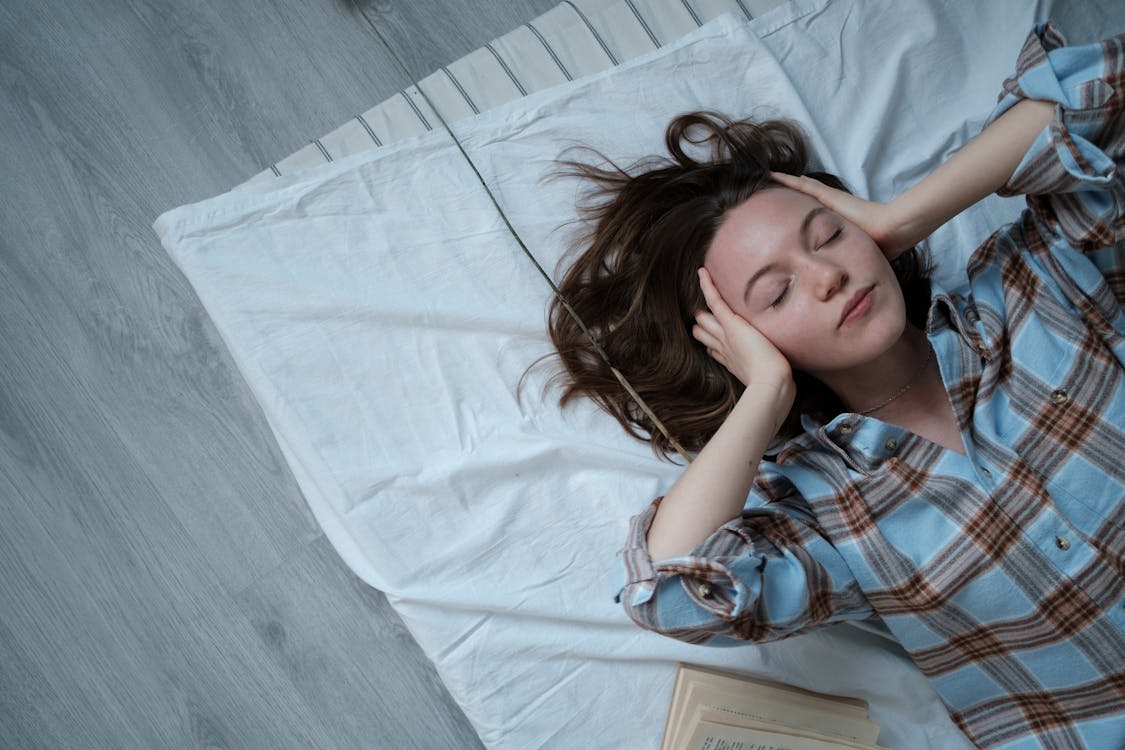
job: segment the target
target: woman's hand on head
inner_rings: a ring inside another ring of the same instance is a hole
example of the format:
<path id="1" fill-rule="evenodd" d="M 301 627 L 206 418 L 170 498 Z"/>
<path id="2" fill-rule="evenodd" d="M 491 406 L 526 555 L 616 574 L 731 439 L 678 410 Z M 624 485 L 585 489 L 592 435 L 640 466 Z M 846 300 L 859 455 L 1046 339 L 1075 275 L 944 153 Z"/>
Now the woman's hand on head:
<path id="1" fill-rule="evenodd" d="M 791 367 L 787 359 L 771 342 L 744 319 L 729 308 L 718 292 L 706 268 L 699 268 L 700 286 L 709 310 L 699 310 L 692 332 L 694 338 L 706 347 L 709 355 L 733 374 L 746 386 L 759 385 L 765 388 L 777 388 L 779 394 L 788 399 L 785 411 L 791 406 L 796 390 Z"/>
<path id="2" fill-rule="evenodd" d="M 772 172 L 771 180 L 785 187 L 801 192 L 814 198 L 827 208 L 863 229 L 876 243 L 887 257 L 892 260 L 924 239 L 925 235 L 917 236 L 899 221 L 892 205 L 865 200 L 840 189 L 833 188 L 811 177 Z"/>

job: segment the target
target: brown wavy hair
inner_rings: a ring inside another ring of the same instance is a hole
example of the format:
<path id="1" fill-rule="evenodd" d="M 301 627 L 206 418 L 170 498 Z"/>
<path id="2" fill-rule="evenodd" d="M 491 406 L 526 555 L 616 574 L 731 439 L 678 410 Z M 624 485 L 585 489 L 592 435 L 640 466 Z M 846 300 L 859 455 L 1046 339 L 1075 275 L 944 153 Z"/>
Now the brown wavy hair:
<path id="1" fill-rule="evenodd" d="M 721 425 L 745 387 L 691 336 L 696 311 L 706 308 L 696 273 L 728 211 L 771 184 L 769 171 L 807 175 L 833 187 L 846 189 L 837 177 L 810 170 L 807 144 L 798 124 L 784 120 L 735 120 L 714 112 L 694 112 L 676 117 L 666 129 L 665 145 L 670 157 L 649 157 L 624 170 L 602 155 L 589 150 L 604 166 L 573 160 L 561 160 L 558 175 L 585 179 L 590 187 L 578 209 L 589 227 L 573 250 L 560 263 L 560 268 L 577 254 L 559 283 L 560 292 L 607 355 L 676 440 L 689 451 L 699 451 Z M 591 398 L 636 438 L 648 441 L 659 454 L 669 454 L 675 447 L 624 389 L 589 337 L 556 296 L 549 308 L 549 334 L 564 367 L 561 406 L 583 395 Z M 845 409 L 829 388 L 805 373 L 794 371 L 798 396 L 778 435 L 784 439 L 799 433 L 802 412 L 826 421 Z M 929 301 L 928 262 L 917 250 L 902 254 L 893 265 L 906 299 L 908 319 L 923 328 Z M 692 145 L 706 154 L 697 160 L 686 152 Z"/>

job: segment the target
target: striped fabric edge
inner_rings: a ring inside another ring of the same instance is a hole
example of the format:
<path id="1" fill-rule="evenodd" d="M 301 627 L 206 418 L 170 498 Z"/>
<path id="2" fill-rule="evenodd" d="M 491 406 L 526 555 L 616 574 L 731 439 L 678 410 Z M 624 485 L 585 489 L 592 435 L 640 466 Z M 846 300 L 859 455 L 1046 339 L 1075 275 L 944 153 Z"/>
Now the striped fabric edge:
<path id="1" fill-rule="evenodd" d="M 239 187 L 292 174 L 351 155 L 418 136 L 433 129 L 438 119 L 429 102 L 440 111 L 441 119 L 451 122 L 476 115 L 499 105 L 558 84 L 604 70 L 657 48 L 728 12 L 740 13 L 749 19 L 784 4 L 785 0 L 566 0 L 540 16 L 430 74 L 415 85 L 411 85 L 260 172 Z"/>

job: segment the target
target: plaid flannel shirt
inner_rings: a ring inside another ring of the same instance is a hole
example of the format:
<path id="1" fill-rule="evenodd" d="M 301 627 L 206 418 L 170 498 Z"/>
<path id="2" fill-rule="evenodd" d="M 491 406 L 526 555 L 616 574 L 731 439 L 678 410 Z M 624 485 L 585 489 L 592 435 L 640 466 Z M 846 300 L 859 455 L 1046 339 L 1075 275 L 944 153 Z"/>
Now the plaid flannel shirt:
<path id="1" fill-rule="evenodd" d="M 927 329 L 963 439 L 966 456 L 943 448 L 896 426 L 848 412 L 823 425 L 806 420 L 804 433 L 763 464 L 742 516 L 719 529 L 688 556 L 652 562 L 644 540 L 659 500 L 633 520 L 623 558 L 627 583 L 618 597 L 639 625 L 693 643 L 729 644 L 729 639 L 773 640 L 841 621 L 875 618 L 885 624 L 942 696 L 955 722 L 977 746 L 989 748 L 1125 748 L 1125 216 L 1125 179 L 1115 167 L 1125 152 L 1125 36 L 1082 47 L 1068 47 L 1047 24 L 1030 34 L 992 120 L 1025 97 L 1057 102 L 1055 117 L 1026 154 L 1002 193 L 1028 195 L 1021 219 L 995 232 L 971 257 L 962 288 L 934 288 Z"/>

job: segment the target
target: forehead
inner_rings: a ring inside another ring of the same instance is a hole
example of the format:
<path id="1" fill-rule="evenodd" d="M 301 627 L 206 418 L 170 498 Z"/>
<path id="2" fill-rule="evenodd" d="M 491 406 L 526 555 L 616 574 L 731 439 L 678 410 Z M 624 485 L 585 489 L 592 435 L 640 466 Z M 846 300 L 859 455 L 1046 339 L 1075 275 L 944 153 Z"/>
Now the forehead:
<path id="1" fill-rule="evenodd" d="M 822 206 L 817 200 L 805 194 L 779 186 L 759 191 L 727 213 L 711 244 L 705 259 L 707 264 L 723 266 L 730 262 L 744 263 L 753 258 L 763 259 L 776 254 L 796 250 L 801 224 L 810 211 Z"/>

